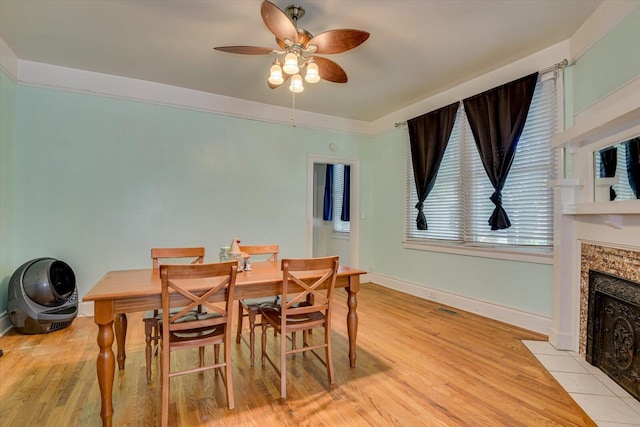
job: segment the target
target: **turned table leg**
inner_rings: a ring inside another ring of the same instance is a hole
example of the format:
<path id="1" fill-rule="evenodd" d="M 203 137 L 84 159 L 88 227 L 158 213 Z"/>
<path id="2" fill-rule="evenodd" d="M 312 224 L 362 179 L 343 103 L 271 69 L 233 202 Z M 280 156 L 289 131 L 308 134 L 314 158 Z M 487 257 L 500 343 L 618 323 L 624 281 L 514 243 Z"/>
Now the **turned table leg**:
<path id="1" fill-rule="evenodd" d="M 102 402 L 100 415 L 104 427 L 111 427 L 113 411 L 112 396 L 115 368 L 115 359 L 112 347 L 114 336 L 112 326 L 114 321 L 113 308 L 110 302 L 100 302 L 96 301 L 94 311 L 94 320 L 98 327 L 97 343 L 99 347 L 99 353 L 97 359 L 97 373 Z"/>
<path id="2" fill-rule="evenodd" d="M 346 289 L 348 294 L 347 301 L 348 309 L 347 320 L 347 324 L 349 343 L 349 355 L 350 365 L 353 369 L 356 365 L 356 343 L 358 323 L 357 310 L 356 312 L 357 304 L 357 300 L 356 296 L 359 289 L 359 279 L 357 276 L 351 279 L 349 285 Z"/>
<path id="3" fill-rule="evenodd" d="M 118 366 L 120 370 L 124 369 L 125 365 L 126 354 L 125 349 L 126 335 L 128 323 L 127 322 L 127 317 L 125 313 L 121 313 L 115 317 L 115 334 L 117 346 L 117 356 Z"/>

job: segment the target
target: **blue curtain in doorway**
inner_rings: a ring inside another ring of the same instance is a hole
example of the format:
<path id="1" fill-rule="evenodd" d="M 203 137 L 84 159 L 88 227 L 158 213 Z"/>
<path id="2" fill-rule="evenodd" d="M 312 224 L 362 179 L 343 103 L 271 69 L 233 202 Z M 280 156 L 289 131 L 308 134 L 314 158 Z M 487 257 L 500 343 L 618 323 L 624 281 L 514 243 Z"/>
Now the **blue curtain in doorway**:
<path id="1" fill-rule="evenodd" d="M 333 164 L 327 164 L 326 167 L 325 182 L 324 195 L 323 216 L 323 220 L 328 221 L 333 221 Z"/>
<path id="2" fill-rule="evenodd" d="M 345 164 L 344 169 L 343 186 L 342 201 L 341 220 L 346 222 L 350 221 L 350 166 Z"/>

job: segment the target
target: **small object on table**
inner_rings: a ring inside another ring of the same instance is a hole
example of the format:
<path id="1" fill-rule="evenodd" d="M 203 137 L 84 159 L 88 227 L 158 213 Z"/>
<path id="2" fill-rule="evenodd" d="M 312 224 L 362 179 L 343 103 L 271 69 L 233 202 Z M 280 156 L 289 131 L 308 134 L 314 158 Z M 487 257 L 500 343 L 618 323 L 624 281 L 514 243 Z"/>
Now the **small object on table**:
<path id="1" fill-rule="evenodd" d="M 229 260 L 237 260 L 238 264 L 237 273 L 244 271 L 244 261 L 242 256 L 242 252 L 240 250 L 238 245 L 240 241 L 237 237 L 232 240 L 231 247 L 229 252 L 229 256 L 230 256 Z"/>

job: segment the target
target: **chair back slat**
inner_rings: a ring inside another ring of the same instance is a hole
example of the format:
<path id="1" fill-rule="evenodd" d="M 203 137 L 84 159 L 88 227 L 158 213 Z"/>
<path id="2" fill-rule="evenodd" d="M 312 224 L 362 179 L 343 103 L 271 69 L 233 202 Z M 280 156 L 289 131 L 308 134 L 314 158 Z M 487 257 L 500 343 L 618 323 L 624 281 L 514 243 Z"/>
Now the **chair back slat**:
<path id="1" fill-rule="evenodd" d="M 151 257 L 153 261 L 153 268 L 158 269 L 162 259 L 195 258 L 189 262 L 192 264 L 203 263 L 205 254 L 205 247 L 177 247 L 175 248 L 151 248 Z"/>
<path id="2" fill-rule="evenodd" d="M 169 265 L 160 264 L 160 273 L 162 288 L 163 321 L 168 331 L 184 329 L 180 324 L 185 318 L 194 316 L 192 309 L 196 307 L 205 307 L 218 316 L 214 317 L 209 314 L 197 314 L 204 316 L 210 316 L 207 320 L 197 321 L 210 326 L 227 322 L 230 314 L 233 298 L 237 268 L 237 262 L 231 262 L 204 264 Z M 170 312 L 170 302 L 171 294 L 179 294 L 191 301 L 175 314 Z M 224 291 L 226 301 L 223 307 L 210 301 L 212 297 Z M 194 278 L 203 283 L 197 286 L 197 290 L 192 289 L 195 287 Z M 190 329 L 194 327 L 195 322 L 189 321 Z"/>
<path id="3" fill-rule="evenodd" d="M 245 252 L 249 255 L 271 255 L 265 260 L 274 262 L 278 262 L 279 248 L 279 244 L 271 244 L 267 245 L 240 245 L 239 248 L 241 252 Z"/>

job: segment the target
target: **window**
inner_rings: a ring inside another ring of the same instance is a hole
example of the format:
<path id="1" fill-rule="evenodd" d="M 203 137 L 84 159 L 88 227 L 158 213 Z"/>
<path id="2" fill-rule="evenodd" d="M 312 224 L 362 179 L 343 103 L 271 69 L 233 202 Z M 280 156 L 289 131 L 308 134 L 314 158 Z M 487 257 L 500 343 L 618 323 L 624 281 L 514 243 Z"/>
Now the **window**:
<path id="1" fill-rule="evenodd" d="M 344 190 L 344 175 L 345 165 L 341 164 L 335 164 L 333 170 L 333 193 L 334 191 L 333 197 L 334 201 L 333 206 L 333 231 L 341 233 L 350 233 L 350 221 L 341 221 L 341 216 L 343 204 Z"/>
<path id="2" fill-rule="evenodd" d="M 415 206 L 418 202 L 411 163 L 411 154 L 407 137 L 406 174 L 406 241 L 416 243 L 434 243 L 438 242 L 471 246 L 479 246 L 525 248 L 550 248 L 553 244 L 553 191 L 547 187 L 548 180 L 554 177 L 556 161 L 554 151 L 551 147 L 551 137 L 556 133 L 558 112 L 555 76 L 551 74 L 540 77 L 536 87 L 524 129 L 518 145 L 516 155 L 503 190 L 503 205 L 512 223 L 511 227 L 504 230 L 492 231 L 487 222 L 495 207 L 490 199 L 493 189 L 482 165 L 463 107 L 459 108 L 453 130 L 440 167 L 434 187 L 424 203 L 424 212 L 427 219 L 428 230 L 417 230 L 416 223 L 417 210 Z"/>

